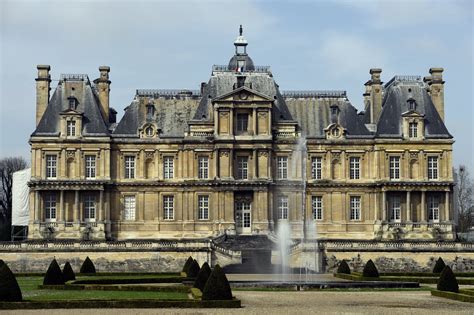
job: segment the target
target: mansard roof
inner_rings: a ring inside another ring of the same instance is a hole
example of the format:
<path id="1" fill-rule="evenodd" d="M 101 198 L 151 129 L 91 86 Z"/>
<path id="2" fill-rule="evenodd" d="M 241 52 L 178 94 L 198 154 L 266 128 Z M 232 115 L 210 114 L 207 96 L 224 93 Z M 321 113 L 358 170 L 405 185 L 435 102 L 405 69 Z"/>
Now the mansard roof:
<path id="1" fill-rule="evenodd" d="M 35 131 L 33 132 L 32 136 L 54 136 L 59 134 L 60 130 L 60 115 L 65 113 L 69 108 L 68 94 L 65 90 L 64 85 L 66 80 L 82 81 L 83 87 L 83 92 L 77 92 L 74 96 L 77 100 L 76 112 L 83 115 L 82 129 L 82 135 L 87 136 L 105 136 L 109 135 L 108 129 L 100 110 L 100 102 L 94 88 L 86 75 L 61 75 L 61 78 Z"/>
<path id="2" fill-rule="evenodd" d="M 382 110 L 377 126 L 376 137 L 402 137 L 402 118 L 403 114 L 410 111 L 408 100 L 413 99 L 416 103 L 416 112 L 424 116 L 425 132 L 426 138 L 452 138 L 434 105 L 427 91 L 425 86 L 420 77 L 414 76 L 396 76 L 385 85 L 385 89 Z"/>

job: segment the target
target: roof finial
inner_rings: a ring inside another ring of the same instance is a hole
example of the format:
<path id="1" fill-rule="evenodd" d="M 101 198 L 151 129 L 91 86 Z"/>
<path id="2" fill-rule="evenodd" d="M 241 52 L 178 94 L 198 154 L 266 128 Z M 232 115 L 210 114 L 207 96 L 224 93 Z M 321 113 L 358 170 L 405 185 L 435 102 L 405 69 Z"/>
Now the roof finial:
<path id="1" fill-rule="evenodd" d="M 239 32 L 240 36 L 242 36 L 243 30 L 242 25 L 240 25 Z"/>

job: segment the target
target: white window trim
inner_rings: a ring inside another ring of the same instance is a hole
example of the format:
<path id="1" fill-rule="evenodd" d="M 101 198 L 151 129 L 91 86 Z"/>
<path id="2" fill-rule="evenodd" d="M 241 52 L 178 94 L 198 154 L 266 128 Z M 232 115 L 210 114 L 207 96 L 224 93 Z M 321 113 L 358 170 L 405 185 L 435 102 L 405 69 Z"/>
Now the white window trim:
<path id="1" fill-rule="evenodd" d="M 277 156 L 277 178 L 280 179 L 288 179 L 288 160 L 289 160 L 288 156 Z"/>
<path id="2" fill-rule="evenodd" d="M 163 156 L 163 178 L 166 179 L 173 179 L 175 175 L 174 172 L 174 161 L 175 157 L 173 156 L 167 155 L 169 156 Z"/>
<path id="3" fill-rule="evenodd" d="M 402 158 L 401 160 L 400 156 L 389 156 L 389 177 L 391 181 L 396 181 L 400 180 L 401 176 L 401 164 Z M 394 160 L 393 167 L 392 169 L 392 159 Z M 395 165 L 399 164 L 398 165 L 398 166 Z M 398 170 L 398 175 L 397 173 Z"/>
<path id="4" fill-rule="evenodd" d="M 353 180 L 357 180 L 361 179 L 361 157 L 357 156 L 350 156 L 349 159 L 349 179 Z M 354 164 L 353 162 L 354 160 Z"/>
<path id="5" fill-rule="evenodd" d="M 430 196 L 429 195 L 427 204 L 428 218 L 429 222 L 435 223 L 439 223 L 440 221 L 440 201 L 438 196 Z M 430 220 L 430 216 L 431 214 L 432 218 Z M 437 214 L 436 216 L 433 214 Z"/>
<path id="6" fill-rule="evenodd" d="M 288 220 L 289 218 L 289 197 L 284 195 L 279 195 L 277 201 L 277 208 L 278 212 L 277 214 L 278 220 Z"/>
<path id="7" fill-rule="evenodd" d="M 124 158 L 124 178 L 127 179 L 135 179 L 136 177 L 136 156 L 134 155 L 126 155 Z M 127 163 L 127 160 L 129 159 L 130 163 Z"/>
<path id="8" fill-rule="evenodd" d="M 322 168 L 323 162 L 323 158 L 319 156 L 314 156 L 312 157 L 311 158 L 311 178 L 314 180 L 321 180 L 323 177 L 323 166 Z"/>
<path id="9" fill-rule="evenodd" d="M 323 197 L 321 196 L 312 196 L 311 200 L 312 210 L 312 216 L 313 220 L 318 221 L 323 221 L 324 219 L 324 215 L 323 210 L 324 212 Z M 319 219 L 317 215 L 319 210 L 320 217 Z"/>
<path id="10" fill-rule="evenodd" d="M 248 180 L 249 178 L 249 157 L 247 156 L 237 156 L 237 179 L 240 180 Z M 241 165 L 241 161 L 246 163 L 243 163 Z M 243 167 L 244 165 L 245 164 L 245 167 Z"/>
<path id="11" fill-rule="evenodd" d="M 401 206 L 401 200 L 400 196 L 391 196 L 389 205 L 390 209 L 390 218 L 391 222 L 398 223 L 402 222 L 401 221 L 401 215 L 402 211 Z M 398 219 L 395 215 L 395 211 L 397 210 L 398 212 Z"/>
<path id="12" fill-rule="evenodd" d="M 356 222 L 357 221 L 361 221 L 362 214 L 361 210 L 362 206 L 362 200 L 361 196 L 350 196 L 349 201 L 349 207 L 350 211 L 349 216 L 350 221 Z M 358 202 L 356 203 L 354 202 L 353 204 L 353 200 L 358 200 Z M 357 206 L 358 207 L 353 207 L 353 206 Z"/>
<path id="13" fill-rule="evenodd" d="M 57 179 L 58 169 L 58 158 L 57 154 L 47 154 L 45 157 L 46 174 L 46 179 Z M 51 158 L 51 161 L 49 161 L 49 158 Z"/>
<path id="14" fill-rule="evenodd" d="M 175 200 L 174 195 L 164 195 L 163 198 L 163 220 L 167 221 L 171 221 L 174 220 L 175 215 L 174 210 L 174 204 Z"/>
<path id="15" fill-rule="evenodd" d="M 96 155 L 85 155 L 84 160 L 85 160 L 84 165 L 85 163 L 85 178 L 88 179 L 96 179 L 97 173 L 97 159 Z M 88 158 L 94 158 L 90 161 L 88 161 Z M 93 161 L 93 163 L 91 163 L 89 162 Z"/>
<path id="16" fill-rule="evenodd" d="M 44 203 L 44 218 L 45 222 L 56 222 L 57 216 L 57 196 L 54 194 L 47 194 Z M 54 209 L 54 218 L 51 214 Z M 49 218 L 47 218 L 47 214 L 49 214 Z"/>
<path id="17" fill-rule="evenodd" d="M 427 156 L 427 161 L 426 159 L 427 165 L 427 176 L 428 180 L 433 181 L 439 180 L 440 162 L 439 156 Z M 431 165 L 430 164 L 430 160 L 432 160 L 436 162 L 436 167 L 434 167 Z M 436 176 L 434 176 L 432 175 L 436 174 Z"/>
<path id="18" fill-rule="evenodd" d="M 209 207 L 210 199 L 209 195 L 198 195 L 198 220 L 206 221 L 209 220 Z"/>
<path id="19" fill-rule="evenodd" d="M 209 179 L 209 157 L 207 156 L 198 156 L 198 178 L 201 179 Z"/>
<path id="20" fill-rule="evenodd" d="M 136 219 L 136 206 L 137 204 L 135 195 L 125 195 L 124 197 L 123 220 L 126 221 L 135 221 Z"/>
<path id="21" fill-rule="evenodd" d="M 85 222 L 95 222 L 97 217 L 97 207 L 96 200 L 95 196 L 91 195 L 86 195 L 84 198 L 84 204 L 83 202 L 84 208 L 84 218 L 83 218 Z M 92 219 L 90 215 L 92 209 L 93 210 L 94 216 Z"/>

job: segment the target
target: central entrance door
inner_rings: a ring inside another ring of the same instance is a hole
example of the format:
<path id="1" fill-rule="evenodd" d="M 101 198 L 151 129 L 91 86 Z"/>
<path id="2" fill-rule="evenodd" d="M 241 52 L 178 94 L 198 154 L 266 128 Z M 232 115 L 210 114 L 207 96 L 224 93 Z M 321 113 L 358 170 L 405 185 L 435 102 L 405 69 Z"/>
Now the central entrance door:
<path id="1" fill-rule="evenodd" d="M 252 221 L 251 212 L 251 200 L 246 198 L 237 199 L 235 203 L 235 216 L 236 232 L 239 234 L 251 234 L 252 230 L 251 229 L 251 219 Z"/>

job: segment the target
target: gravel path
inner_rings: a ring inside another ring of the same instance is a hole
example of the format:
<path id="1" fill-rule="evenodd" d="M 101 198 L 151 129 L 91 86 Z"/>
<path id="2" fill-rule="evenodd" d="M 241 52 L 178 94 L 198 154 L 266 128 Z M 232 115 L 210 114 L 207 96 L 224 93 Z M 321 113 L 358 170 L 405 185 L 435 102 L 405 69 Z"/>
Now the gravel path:
<path id="1" fill-rule="evenodd" d="M 380 292 L 269 292 L 235 291 L 235 295 L 242 300 L 243 309 L 125 309 L 41 310 L 0 311 L 1 314 L 44 315 L 75 314 L 108 314 L 113 315 L 128 314 L 200 314 L 204 315 L 215 314 L 243 314 L 248 315 L 253 314 L 264 315 L 287 314 L 297 315 L 302 314 L 431 314 L 474 314 L 474 307 L 472 303 L 464 303 L 431 296 L 429 291 L 402 291 Z"/>

